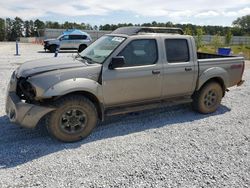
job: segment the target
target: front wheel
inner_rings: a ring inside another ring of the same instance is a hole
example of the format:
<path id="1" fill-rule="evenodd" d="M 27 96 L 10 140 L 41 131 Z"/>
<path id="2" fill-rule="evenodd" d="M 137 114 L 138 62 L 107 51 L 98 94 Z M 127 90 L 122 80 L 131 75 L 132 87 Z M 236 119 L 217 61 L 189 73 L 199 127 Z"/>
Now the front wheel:
<path id="1" fill-rule="evenodd" d="M 51 45 L 50 47 L 49 45 L 49 50 L 51 53 L 55 53 L 57 49 L 57 46 L 55 45 Z"/>
<path id="2" fill-rule="evenodd" d="M 93 103 L 89 100 L 83 96 L 77 95 L 70 95 L 57 100 L 54 105 L 58 108 L 53 112 L 47 120 L 47 127 L 48 131 L 52 136 L 61 141 L 66 142 L 73 142 L 78 141 L 88 136 L 92 131 L 95 127 L 97 123 L 97 112 L 95 107 Z"/>
<path id="3" fill-rule="evenodd" d="M 222 88 L 218 83 L 214 82 L 210 82 L 203 86 L 199 91 L 194 94 L 193 99 L 193 109 L 201 113 L 206 114 L 211 113 L 216 111 L 219 106 L 220 105 L 223 94 Z"/>

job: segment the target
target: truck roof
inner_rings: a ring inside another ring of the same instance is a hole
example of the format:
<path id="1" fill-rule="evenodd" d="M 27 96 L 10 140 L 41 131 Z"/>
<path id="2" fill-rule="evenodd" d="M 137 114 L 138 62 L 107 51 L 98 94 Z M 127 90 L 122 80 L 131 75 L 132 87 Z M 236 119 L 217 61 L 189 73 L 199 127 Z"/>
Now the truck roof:
<path id="1" fill-rule="evenodd" d="M 112 32 L 112 34 L 119 34 L 128 35 L 128 36 L 141 34 L 150 33 L 154 33 L 169 34 L 177 34 L 182 35 L 184 34 L 183 30 L 179 28 L 165 27 L 121 27 Z"/>
<path id="2" fill-rule="evenodd" d="M 69 29 L 63 32 L 64 35 L 85 35 L 89 36 L 89 34 L 80 30 L 74 29 Z"/>

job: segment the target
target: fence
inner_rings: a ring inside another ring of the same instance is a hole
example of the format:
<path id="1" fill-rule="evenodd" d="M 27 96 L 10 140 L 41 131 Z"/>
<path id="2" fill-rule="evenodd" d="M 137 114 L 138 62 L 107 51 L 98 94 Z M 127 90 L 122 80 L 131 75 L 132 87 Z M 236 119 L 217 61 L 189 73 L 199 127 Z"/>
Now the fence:
<path id="1" fill-rule="evenodd" d="M 246 36 L 233 36 L 231 41 L 231 45 L 250 45 L 250 37 Z M 203 35 L 202 38 L 203 43 L 208 44 L 210 44 L 215 36 L 209 35 Z M 222 42 L 225 42 L 225 38 L 226 37 L 222 36 L 221 37 Z"/>
<path id="2" fill-rule="evenodd" d="M 39 37 L 37 38 L 21 38 L 20 40 L 21 42 L 25 42 L 40 43 L 42 40 L 52 38 L 56 38 L 60 35 L 66 30 L 64 29 L 43 29 L 45 30 L 41 30 L 37 33 L 39 33 Z M 232 45 L 250 45 L 250 36 L 233 36 L 231 42 Z M 82 31 L 86 32 L 92 37 L 93 41 L 94 41 L 104 35 L 107 34 L 111 33 L 113 31 L 104 31 L 88 30 L 84 30 Z M 212 41 L 214 37 L 215 36 L 209 35 L 203 35 L 202 39 L 203 43 L 208 44 L 210 44 Z M 225 37 L 221 36 L 221 38 L 223 42 L 225 41 Z"/>

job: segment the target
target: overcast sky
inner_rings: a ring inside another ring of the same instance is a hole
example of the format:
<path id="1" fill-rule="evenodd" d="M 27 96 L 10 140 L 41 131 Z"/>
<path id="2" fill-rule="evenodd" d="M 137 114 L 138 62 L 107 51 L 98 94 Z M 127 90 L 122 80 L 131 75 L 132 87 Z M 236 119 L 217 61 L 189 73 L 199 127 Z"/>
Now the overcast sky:
<path id="1" fill-rule="evenodd" d="M 98 25 L 108 23 L 142 23 L 155 21 L 160 22 L 165 22 L 170 21 L 176 23 L 189 23 L 203 25 L 217 25 L 230 26 L 233 20 L 234 20 L 238 17 L 245 15 L 250 14 L 250 0 L 215 0 L 217 1 L 209 0 L 140 0 L 142 1 L 131 0 L 81 0 L 6 0 L 8 1 L 0 0 L 0 17 L 4 18 L 9 17 L 13 18 L 18 16 L 24 19 L 33 19 L 38 18 L 44 21 L 48 20 L 61 22 L 68 21 L 89 23 L 93 25 Z"/>

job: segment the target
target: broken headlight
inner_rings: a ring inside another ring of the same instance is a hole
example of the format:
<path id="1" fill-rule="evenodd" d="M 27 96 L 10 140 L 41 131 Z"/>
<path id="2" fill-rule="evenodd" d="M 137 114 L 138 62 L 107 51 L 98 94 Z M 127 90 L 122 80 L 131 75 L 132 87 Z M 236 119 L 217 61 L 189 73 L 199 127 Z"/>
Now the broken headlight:
<path id="1" fill-rule="evenodd" d="M 33 100 L 35 98 L 36 94 L 36 90 L 34 86 L 24 78 L 22 78 L 18 81 L 17 88 L 17 93 L 20 98 L 26 100 Z"/>

